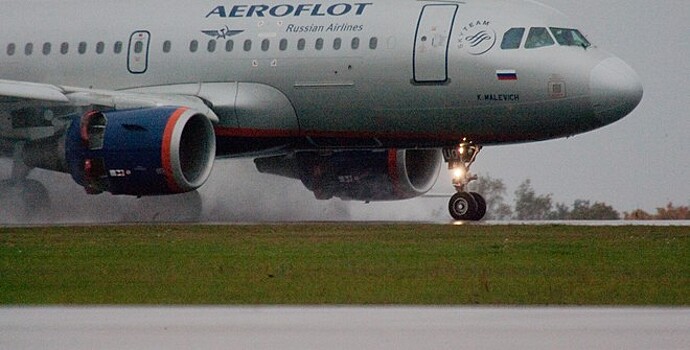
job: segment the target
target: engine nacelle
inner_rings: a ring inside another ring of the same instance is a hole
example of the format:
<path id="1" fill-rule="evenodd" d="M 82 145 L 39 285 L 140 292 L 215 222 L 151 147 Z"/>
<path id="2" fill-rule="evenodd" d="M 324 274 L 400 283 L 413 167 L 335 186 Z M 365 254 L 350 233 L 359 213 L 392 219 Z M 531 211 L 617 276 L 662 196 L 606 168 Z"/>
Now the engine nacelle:
<path id="1" fill-rule="evenodd" d="M 314 193 L 317 199 L 329 199 L 335 197 L 345 200 L 382 201 L 407 199 L 420 196 L 428 192 L 436 182 L 442 163 L 442 158 L 440 150 L 398 150 L 393 149 L 385 151 L 343 151 L 324 156 L 314 152 L 303 152 L 290 156 L 263 158 L 256 159 L 255 163 L 259 172 L 300 179 L 306 187 Z"/>
<path id="2" fill-rule="evenodd" d="M 172 194 L 193 191 L 204 184 L 211 172 L 215 155 L 216 143 L 212 124 L 207 117 L 187 108 L 167 107 L 127 110 L 108 112 L 90 112 L 80 117 L 75 117 L 65 136 L 65 161 L 68 171 L 76 182 L 85 187 L 88 193 L 110 192 L 114 194 L 134 195 L 138 196 Z"/>

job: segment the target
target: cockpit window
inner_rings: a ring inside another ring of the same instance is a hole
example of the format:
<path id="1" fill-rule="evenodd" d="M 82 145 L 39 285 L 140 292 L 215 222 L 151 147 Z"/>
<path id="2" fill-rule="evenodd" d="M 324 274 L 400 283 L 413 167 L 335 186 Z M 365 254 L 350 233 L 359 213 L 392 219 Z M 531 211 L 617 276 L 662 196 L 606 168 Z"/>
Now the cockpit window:
<path id="1" fill-rule="evenodd" d="M 523 36 L 524 36 L 525 28 L 511 28 L 504 34 L 503 39 L 501 46 L 501 49 L 518 49 L 522 40 Z"/>
<path id="2" fill-rule="evenodd" d="M 530 29 L 528 37 L 525 44 L 525 48 L 530 49 L 554 45 L 555 43 L 553 39 L 546 28 L 542 27 L 535 27 Z"/>
<path id="3" fill-rule="evenodd" d="M 577 29 L 558 28 L 550 27 L 551 30 L 559 45 L 566 46 L 580 46 L 586 48 L 592 45 L 590 43 Z"/>

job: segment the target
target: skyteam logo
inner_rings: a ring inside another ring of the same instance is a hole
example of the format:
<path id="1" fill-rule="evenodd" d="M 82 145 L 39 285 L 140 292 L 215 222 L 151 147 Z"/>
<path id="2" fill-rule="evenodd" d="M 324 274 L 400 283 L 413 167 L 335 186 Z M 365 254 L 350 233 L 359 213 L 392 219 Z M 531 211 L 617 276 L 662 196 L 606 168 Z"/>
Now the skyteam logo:
<path id="1" fill-rule="evenodd" d="M 374 3 L 339 3 L 330 5 L 320 4 L 302 3 L 304 4 L 249 5 L 217 6 L 207 13 L 206 18 L 216 17 L 223 18 L 267 17 L 278 17 L 276 18 L 309 16 L 316 17 L 338 17 L 350 15 L 359 16 L 363 15 L 368 7 Z"/>
<path id="2" fill-rule="evenodd" d="M 459 43 L 459 47 L 467 50 L 472 55 L 481 55 L 492 49 L 495 45 L 497 40 L 495 31 L 490 28 L 490 22 L 485 20 L 484 21 L 479 20 L 472 22 L 461 28 Z"/>

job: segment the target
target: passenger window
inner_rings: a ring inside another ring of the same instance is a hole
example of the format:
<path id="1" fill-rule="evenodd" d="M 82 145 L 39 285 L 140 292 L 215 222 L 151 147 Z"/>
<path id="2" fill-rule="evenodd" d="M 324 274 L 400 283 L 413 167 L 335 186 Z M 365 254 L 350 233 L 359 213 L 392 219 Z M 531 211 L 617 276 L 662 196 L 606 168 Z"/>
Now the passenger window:
<path id="1" fill-rule="evenodd" d="M 98 42 L 96 46 L 96 53 L 99 54 L 99 55 L 104 53 L 105 49 L 105 43 L 103 42 Z"/>
<path id="2" fill-rule="evenodd" d="M 323 48 L 324 43 L 324 39 L 320 38 L 317 38 L 315 46 L 316 50 L 322 50 Z"/>
<path id="3" fill-rule="evenodd" d="M 306 44 L 306 40 L 304 39 L 299 39 L 297 46 L 298 50 L 302 51 L 303 50 L 305 49 Z"/>
<path id="4" fill-rule="evenodd" d="M 252 45 L 252 41 L 248 39 L 249 40 L 245 40 L 243 49 L 247 52 L 251 51 Z"/>
<path id="5" fill-rule="evenodd" d="M 353 50 L 357 50 L 359 48 L 360 44 L 360 39 L 358 37 L 354 37 L 356 38 L 353 38 L 351 43 L 351 47 Z"/>
<path id="6" fill-rule="evenodd" d="M 43 44 L 42 53 L 45 55 L 49 55 L 51 51 L 51 44 L 47 42 Z"/>
<path id="7" fill-rule="evenodd" d="M 9 43 L 7 47 L 7 55 L 9 56 L 13 56 L 15 53 L 16 49 L 16 45 L 13 43 Z"/>
<path id="8" fill-rule="evenodd" d="M 120 41 L 116 41 L 114 45 L 114 51 L 112 51 L 116 54 L 120 54 L 122 51 L 123 47 L 123 43 Z"/>
<path id="9" fill-rule="evenodd" d="M 268 51 L 270 47 L 270 40 L 268 39 L 264 39 L 262 42 L 261 47 L 262 51 Z"/>
<path id="10" fill-rule="evenodd" d="M 141 41 L 137 41 L 134 46 L 134 52 L 137 54 L 139 54 L 143 52 L 144 47 L 144 43 Z M 82 53 L 81 50 L 81 45 L 80 48 L 80 53 Z"/>
<path id="11" fill-rule="evenodd" d="M 87 48 L 87 43 L 85 42 L 80 42 L 78 48 L 78 49 L 79 54 L 84 54 L 86 52 Z"/>
<path id="12" fill-rule="evenodd" d="M 333 46 L 334 50 L 339 50 L 341 47 L 342 43 L 342 39 L 338 38 L 336 38 L 333 43 Z"/>
<path id="13" fill-rule="evenodd" d="M 369 48 L 372 50 L 374 50 L 376 49 L 378 44 L 378 40 L 377 37 L 372 37 L 370 40 L 369 44 Z"/>
<path id="14" fill-rule="evenodd" d="M 190 46 L 189 48 L 191 53 L 197 52 L 198 48 L 198 44 L 199 45 L 197 40 L 193 40 L 190 42 Z"/>
<path id="15" fill-rule="evenodd" d="M 501 49 L 518 49 L 520 46 L 523 36 L 524 36 L 525 28 L 511 28 L 504 34 L 502 43 L 501 45 Z"/>
<path id="16" fill-rule="evenodd" d="M 279 44 L 279 48 L 282 52 L 283 51 L 287 50 L 288 46 L 288 40 L 286 39 L 281 39 L 280 43 Z"/>
<path id="17" fill-rule="evenodd" d="M 169 53 L 171 50 L 171 41 L 167 40 L 163 42 L 163 52 L 165 53 Z"/>
<path id="18" fill-rule="evenodd" d="M 549 33 L 546 28 L 540 27 L 534 27 L 536 28 L 531 28 L 526 42 L 525 44 L 525 48 L 530 49 L 554 45 L 555 43 L 553 39 Z"/>
<path id="19" fill-rule="evenodd" d="M 27 43 L 25 47 L 25 55 L 28 55 L 26 56 L 32 55 L 33 51 L 33 43 Z"/>
<path id="20" fill-rule="evenodd" d="M 60 52 L 63 56 L 64 55 L 68 54 L 69 50 L 69 43 L 65 42 L 61 43 Z"/>
<path id="21" fill-rule="evenodd" d="M 566 46 L 580 46 L 586 48 L 592 45 L 590 43 L 577 29 L 558 28 L 550 27 L 551 30 L 559 45 Z"/>
<path id="22" fill-rule="evenodd" d="M 226 52 L 232 52 L 234 48 L 234 41 L 232 40 L 227 40 L 226 43 L 225 48 Z"/>
<path id="23" fill-rule="evenodd" d="M 217 44 L 216 40 L 209 40 L 209 41 L 207 45 L 207 51 L 211 53 L 214 52 L 215 52 Z"/>

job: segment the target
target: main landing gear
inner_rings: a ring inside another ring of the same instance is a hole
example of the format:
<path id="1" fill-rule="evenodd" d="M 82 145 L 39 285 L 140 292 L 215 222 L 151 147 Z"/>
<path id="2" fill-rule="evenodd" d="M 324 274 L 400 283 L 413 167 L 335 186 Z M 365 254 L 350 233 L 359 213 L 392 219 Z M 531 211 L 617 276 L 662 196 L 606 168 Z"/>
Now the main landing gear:
<path id="1" fill-rule="evenodd" d="M 447 163 L 452 176 L 453 185 L 458 192 L 451 197 L 448 206 L 450 215 L 456 220 L 465 221 L 479 221 L 486 215 L 486 201 L 481 195 L 475 192 L 467 192 L 467 185 L 479 177 L 470 173 L 470 167 L 474 162 L 482 147 L 465 140 L 456 147 L 443 150 L 444 159 Z"/>
<path id="2" fill-rule="evenodd" d="M 18 143 L 15 148 L 13 167 L 11 177 L 5 180 L 0 180 L 0 222 L 22 223 L 26 222 L 30 222 L 35 218 L 39 218 L 44 216 L 50 212 L 50 200 L 47 189 L 40 182 L 27 178 L 32 169 L 23 163 L 22 159 L 23 143 Z"/>

